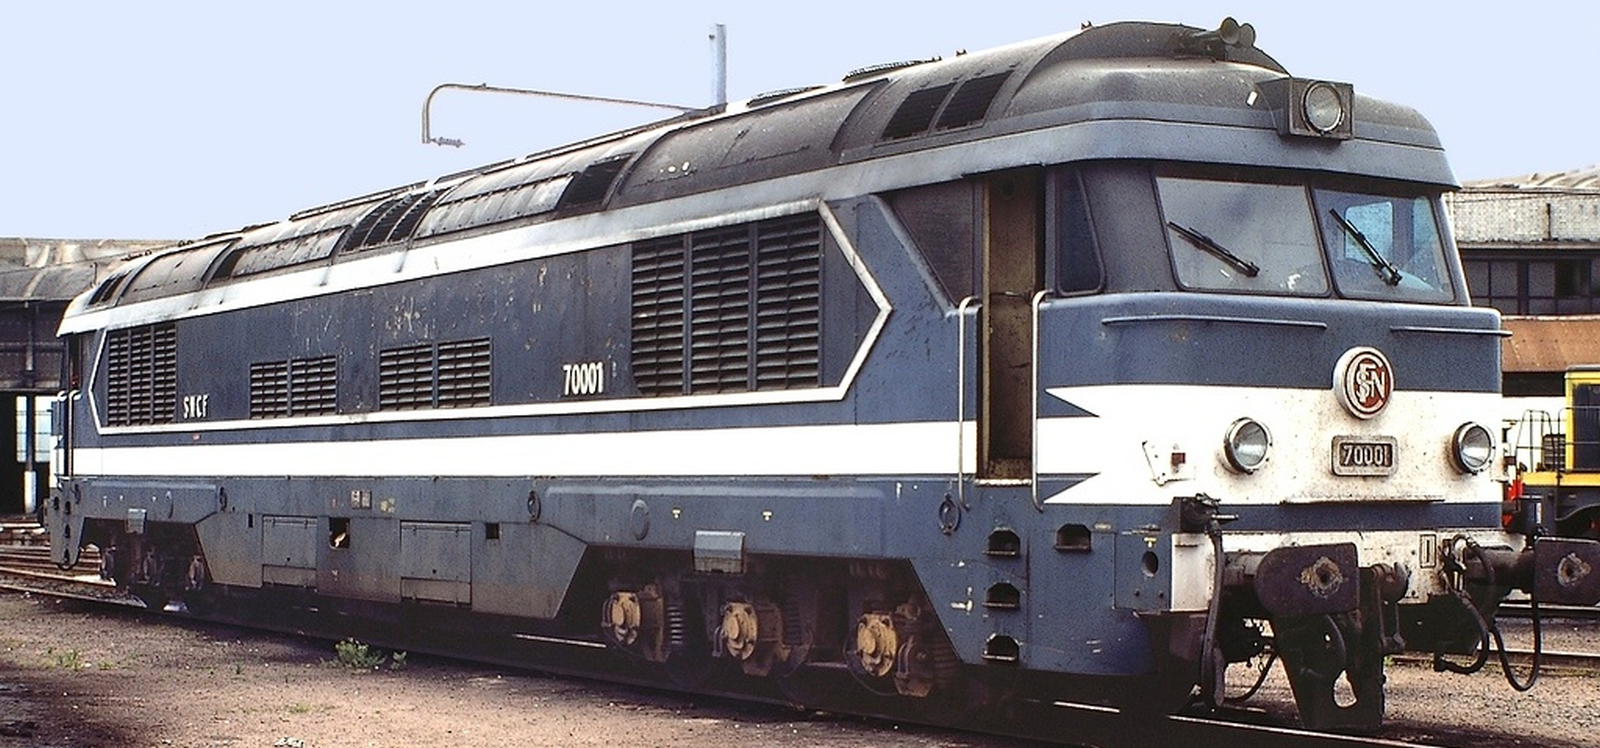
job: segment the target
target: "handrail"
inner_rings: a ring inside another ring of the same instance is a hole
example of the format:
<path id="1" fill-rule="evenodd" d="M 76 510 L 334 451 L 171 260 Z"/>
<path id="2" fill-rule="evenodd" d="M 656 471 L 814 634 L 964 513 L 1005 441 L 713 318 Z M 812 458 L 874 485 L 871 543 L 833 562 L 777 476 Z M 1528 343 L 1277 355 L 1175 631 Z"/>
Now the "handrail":
<path id="1" fill-rule="evenodd" d="M 965 421 L 967 385 L 966 376 L 966 358 L 967 347 L 966 316 L 968 308 L 981 306 L 977 297 L 969 295 L 961 301 L 957 308 L 958 324 L 958 379 L 957 383 L 958 407 L 956 422 L 957 428 L 957 501 L 964 510 L 971 509 L 966 500 L 964 463 L 965 453 Z"/>
<path id="2" fill-rule="evenodd" d="M 1392 333 L 1456 334 L 1508 338 L 1513 336 L 1512 331 L 1500 329 L 1492 330 L 1433 326 L 1396 325 L 1389 328 Z"/>
<path id="3" fill-rule="evenodd" d="M 1044 509 L 1040 498 L 1039 485 L 1039 443 L 1040 361 L 1040 313 L 1044 302 L 1052 293 L 1048 290 L 1039 290 L 1032 299 L 1031 372 L 1030 400 L 1031 404 L 1030 472 L 1030 486 L 1032 502 L 1036 510 L 1042 513 Z"/>
<path id="4" fill-rule="evenodd" d="M 1320 321 L 1198 314 L 1144 314 L 1102 318 L 1101 324 L 1106 325 L 1136 324 L 1158 322 L 1208 322 L 1290 327 L 1323 330 L 1330 326 L 1326 323 Z"/>

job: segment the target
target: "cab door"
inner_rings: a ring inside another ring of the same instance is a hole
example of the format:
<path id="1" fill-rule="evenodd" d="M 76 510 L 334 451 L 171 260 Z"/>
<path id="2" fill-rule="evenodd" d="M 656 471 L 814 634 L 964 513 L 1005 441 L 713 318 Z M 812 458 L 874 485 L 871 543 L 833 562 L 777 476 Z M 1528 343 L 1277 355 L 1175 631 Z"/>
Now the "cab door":
<path id="1" fill-rule="evenodd" d="M 987 175 L 982 180 L 981 281 L 981 336 L 979 352 L 979 478 L 991 480 L 1028 480 L 1033 474 L 1034 399 L 1033 366 L 1037 345 L 1034 339 L 1033 299 L 1042 286 L 1044 179 L 1041 169 L 1021 169 Z"/>

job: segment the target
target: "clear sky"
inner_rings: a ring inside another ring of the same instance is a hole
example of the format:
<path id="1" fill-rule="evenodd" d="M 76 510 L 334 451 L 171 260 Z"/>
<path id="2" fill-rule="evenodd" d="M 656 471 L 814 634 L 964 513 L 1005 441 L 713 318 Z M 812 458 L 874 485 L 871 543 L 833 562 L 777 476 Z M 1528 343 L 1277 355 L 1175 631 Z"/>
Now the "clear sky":
<path id="1" fill-rule="evenodd" d="M 657 110 L 458 92 L 441 93 L 432 106 L 434 134 L 466 141 L 459 150 L 420 143 L 423 98 L 437 83 L 482 83 L 697 105 L 709 104 L 712 93 L 709 27 L 722 22 L 729 29 L 729 98 L 837 79 L 850 69 L 878 62 L 953 54 L 1119 20 L 1175 21 L 1212 29 L 1227 14 L 1255 25 L 1260 46 L 1296 75 L 1348 81 L 1359 91 L 1416 107 L 1437 126 L 1460 180 L 1566 170 L 1599 164 L 1600 3 L 1527 1 L 1507 3 L 1348 0 L 1341 3 L 1246 0 L 1099 0 L 1043 3 L 690 0 L 559 2 L 444 0 L 219 2 L 7 0 L 0 13 L 0 237 L 183 239 L 276 220 L 298 210 L 496 161 L 657 118 Z"/>

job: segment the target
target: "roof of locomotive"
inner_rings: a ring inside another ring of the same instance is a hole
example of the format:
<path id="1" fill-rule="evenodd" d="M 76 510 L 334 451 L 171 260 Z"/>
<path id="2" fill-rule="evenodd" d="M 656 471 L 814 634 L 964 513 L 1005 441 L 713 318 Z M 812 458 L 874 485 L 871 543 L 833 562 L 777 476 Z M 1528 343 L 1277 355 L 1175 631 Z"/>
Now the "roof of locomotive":
<path id="1" fill-rule="evenodd" d="M 172 296 L 258 274 L 328 262 L 382 247 L 478 233 L 692 195 L 865 161 L 1084 122 L 1116 120 L 1277 130 L 1272 109 L 1256 100 L 1258 83 L 1287 76 L 1285 69 L 1248 39 L 1223 42 L 1216 33 L 1179 25 L 1129 21 L 939 60 L 880 66 L 850 73 L 838 84 L 764 95 L 727 107 L 693 113 L 465 172 L 303 211 L 284 220 L 217 235 L 134 261 L 79 299 L 68 313 Z M 1356 97 L 1356 138 L 1438 153 L 1440 145 L 1430 125 L 1412 109 L 1365 97 Z M 1067 158 L 1183 158 L 1181 146 L 1150 152 L 1140 138 L 1126 137 L 1118 144 L 1101 137 L 1092 152 L 1067 154 Z M 1420 159 L 1409 174 L 1388 174 L 1423 182 L 1454 184 L 1441 155 Z"/>

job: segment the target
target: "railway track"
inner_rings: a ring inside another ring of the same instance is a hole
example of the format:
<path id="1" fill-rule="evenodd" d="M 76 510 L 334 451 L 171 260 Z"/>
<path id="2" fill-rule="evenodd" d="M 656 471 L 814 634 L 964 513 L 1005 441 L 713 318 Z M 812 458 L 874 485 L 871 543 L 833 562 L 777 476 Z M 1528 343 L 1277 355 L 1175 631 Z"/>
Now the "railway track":
<path id="1" fill-rule="evenodd" d="M 90 585 L 97 587 L 114 588 L 113 583 L 100 579 L 98 553 L 92 550 L 85 551 L 76 565 L 69 569 L 64 569 L 57 565 L 50 555 L 48 546 L 12 546 L 0 545 L 0 572 L 19 577 Z"/>
<path id="2" fill-rule="evenodd" d="M 1577 675 L 1600 675 L 1600 654 L 1546 649 L 1540 652 L 1540 667 L 1544 672 Z M 1505 651 L 1508 659 L 1512 666 L 1525 670 L 1532 667 L 1534 652 L 1529 649 L 1508 647 Z M 1393 656 L 1394 662 L 1427 667 L 1431 666 L 1432 660 L 1430 655 L 1419 653 L 1409 653 Z M 1492 668 L 1497 666 L 1491 652 L 1491 661 L 1484 667 Z"/>
<path id="3" fill-rule="evenodd" d="M 36 524 L 3 520 L 0 524 L 0 589 L 124 606 L 143 607 L 137 600 L 118 590 L 114 584 L 99 577 L 99 554 L 94 548 L 86 549 L 75 566 L 70 569 L 62 569 L 53 560 L 43 532 Z"/>
<path id="4" fill-rule="evenodd" d="M 1178 743 L 1188 748 L 1248 745 L 1264 748 L 1303 746 L 1310 748 L 1417 748 L 1431 745 L 1407 734 L 1404 740 L 1311 732 L 1284 725 L 1264 710 L 1232 708 L 1209 714 L 1199 712 L 1131 720 L 1127 716 L 1102 707 L 1065 703 L 1026 702 L 1014 705 L 1002 731 L 1030 739 L 1044 739 L 1112 748 Z M 0 589 L 91 602 L 115 610 L 144 609 L 143 604 L 98 577 L 96 558 L 90 553 L 73 571 L 56 568 L 45 545 L 12 542 L 17 534 L 0 525 Z M 1544 667 L 1600 672 L 1600 655 L 1546 651 L 1543 656 Z M 1531 652 L 1511 650 L 1512 663 L 1526 666 L 1531 660 Z M 864 721 L 862 730 L 897 728 Z M 182 615 L 181 608 L 169 608 L 164 614 Z"/>
<path id="5" fill-rule="evenodd" d="M 10 546 L 0 545 L 0 567 L 11 569 L 47 572 L 58 572 L 69 575 L 98 575 L 99 561 L 98 552 L 91 550 L 85 551 L 76 565 L 70 570 L 62 570 L 54 561 L 47 546 Z"/>
<path id="6" fill-rule="evenodd" d="M 1600 607 L 1592 606 L 1577 606 L 1541 604 L 1538 609 L 1543 620 L 1564 620 L 1600 621 Z M 1497 617 L 1513 619 L 1532 619 L 1532 605 L 1526 602 L 1516 601 L 1506 601 L 1499 606 Z"/>
<path id="7" fill-rule="evenodd" d="M 1187 747 L 1248 745 L 1269 748 L 1300 746 L 1311 748 L 1416 748 L 1424 744 L 1365 737 L 1315 733 L 1263 722 L 1270 720 L 1264 713 L 1237 709 L 1213 715 L 1180 715 L 1137 721 L 1137 729 L 1130 729 L 1130 720 L 1113 710 L 1065 703 L 1028 702 L 1016 705 L 1008 725 L 1028 725 L 1025 734 L 1014 736 L 1035 739 L 1045 737 L 1113 748 L 1130 748 L 1168 742 L 1179 742 Z M 144 608 L 136 599 L 115 594 L 115 588 L 108 583 L 57 570 L 45 559 L 50 571 L 37 562 L 37 555 L 0 547 L 0 589 L 92 602 L 118 608 Z M 862 724 L 864 730 L 897 728 L 870 722 Z M 14 565 L 17 559 L 27 559 L 22 566 Z"/>
<path id="8" fill-rule="evenodd" d="M 1135 720 L 1106 708 L 1066 703 L 1025 702 L 1014 705 L 1000 731 L 1029 741 L 1041 739 L 1109 748 L 1131 748 L 1168 743 L 1181 744 L 1188 748 L 1251 746 L 1259 748 L 1402 748 L 1426 748 L 1429 743 L 1311 732 L 1273 723 L 1274 718 L 1259 710 L 1231 709 L 1213 714 L 1183 714 Z M 113 586 L 85 575 L 10 566 L 11 549 L 0 549 L 0 589 L 96 603 L 109 611 L 145 609 L 136 599 L 118 594 Z M 860 724 L 863 732 L 899 730 L 895 725 L 867 719 Z M 1017 746 L 1008 738 L 996 736 L 992 746 Z M 761 705 L 731 704 L 731 709 L 763 709 Z M 163 614 L 181 616 L 177 608 L 170 608 Z M 863 735 L 863 742 L 874 742 L 870 735 Z"/>
<path id="9" fill-rule="evenodd" d="M 49 540 L 48 535 L 44 527 L 32 520 L 12 518 L 0 518 L 0 547 L 11 547 L 20 546 L 27 547 L 48 545 Z"/>
<path id="10" fill-rule="evenodd" d="M 1099 746 L 1128 746 L 1182 745 L 1186 748 L 1237 748 L 1242 745 L 1258 748 L 1426 748 L 1443 744 L 1407 739 L 1403 741 L 1382 737 L 1345 735 L 1309 731 L 1270 722 L 1275 719 L 1262 711 L 1232 708 L 1221 710 L 1212 715 L 1180 714 L 1135 721 L 1096 706 L 1059 703 L 1035 704 L 1017 710 L 1017 716 L 1032 727 L 1048 726 L 1040 735 L 1071 736 L 1071 740 Z"/>

